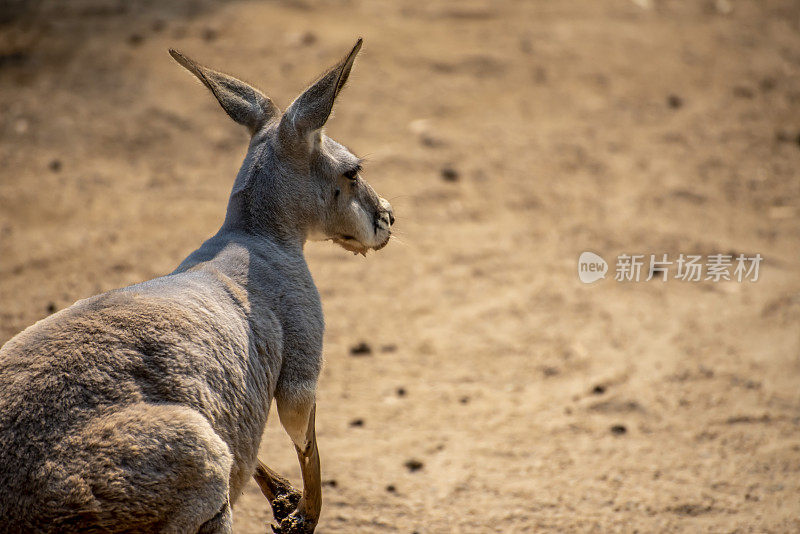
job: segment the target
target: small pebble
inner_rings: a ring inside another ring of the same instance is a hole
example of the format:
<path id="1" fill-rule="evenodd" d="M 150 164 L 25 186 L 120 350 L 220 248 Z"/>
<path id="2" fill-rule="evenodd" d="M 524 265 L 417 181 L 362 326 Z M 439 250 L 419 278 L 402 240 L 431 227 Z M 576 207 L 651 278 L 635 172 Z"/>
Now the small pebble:
<path id="1" fill-rule="evenodd" d="M 132 46 L 137 46 L 143 43 L 144 39 L 144 38 L 141 34 L 136 33 L 129 35 L 129 36 L 127 40 L 128 44 Z"/>
<path id="2" fill-rule="evenodd" d="M 202 39 L 209 42 L 217 39 L 218 33 L 216 29 L 207 27 L 202 30 L 201 35 Z"/>
<path id="3" fill-rule="evenodd" d="M 352 427 L 363 427 L 364 425 L 364 420 L 360 418 L 358 418 L 350 421 L 349 425 Z"/>
<path id="4" fill-rule="evenodd" d="M 397 387 L 396 394 L 400 397 L 401 397 L 405 396 L 407 392 L 406 392 L 405 388 L 401 387 L 399 387 L 398 389 Z"/>
<path id="5" fill-rule="evenodd" d="M 550 377 L 555 376 L 559 374 L 559 372 L 558 368 L 551 366 L 546 366 L 542 367 L 542 372 L 545 377 Z"/>
<path id="6" fill-rule="evenodd" d="M 337 481 L 334 479 L 329 479 L 322 482 L 322 485 L 325 486 L 334 488 L 337 487 Z"/>
<path id="7" fill-rule="evenodd" d="M 459 401 L 461 404 L 467 404 L 470 400 L 471 399 L 467 396 L 464 396 L 460 398 Z"/>
<path id="8" fill-rule="evenodd" d="M 55 312 L 57 309 L 56 305 L 54 302 L 50 302 L 47 306 L 46 311 L 51 314 Z"/>
<path id="9" fill-rule="evenodd" d="M 789 142 L 793 141 L 794 136 L 790 130 L 786 129 L 781 129 L 776 131 L 775 136 L 776 141 L 781 142 Z"/>
<path id="10" fill-rule="evenodd" d="M 317 35 L 310 31 L 306 31 L 301 35 L 300 40 L 300 44 L 307 46 L 311 45 L 317 42 Z"/>
<path id="11" fill-rule="evenodd" d="M 683 103 L 683 99 L 676 95 L 672 94 L 667 97 L 667 103 L 670 108 L 675 109 L 682 107 Z"/>
<path id="12" fill-rule="evenodd" d="M 369 344 L 365 342 L 361 342 L 351 347 L 350 354 L 354 356 L 364 356 L 372 354 L 372 349 Z"/>
<path id="13" fill-rule="evenodd" d="M 387 492 L 394 493 L 396 492 L 396 488 L 394 485 L 390 484 L 391 485 L 387 485 L 385 489 L 386 489 Z"/>
<path id="14" fill-rule="evenodd" d="M 425 133 L 420 135 L 419 139 L 421 144 L 426 147 L 433 148 L 440 147 L 444 145 L 444 141 L 429 134 Z"/>
<path id="15" fill-rule="evenodd" d="M 543 84 L 547 82 L 547 71 L 542 67 L 536 67 L 533 75 L 535 82 L 539 84 Z"/>
<path id="16" fill-rule="evenodd" d="M 411 472 L 415 472 L 421 470 L 424 466 L 423 462 L 416 459 L 410 459 L 405 462 L 404 466 Z"/>
<path id="17" fill-rule="evenodd" d="M 623 425 L 613 425 L 610 429 L 613 434 L 618 435 L 622 435 L 626 433 L 627 432 L 627 428 Z"/>
<path id="18" fill-rule="evenodd" d="M 592 394 L 597 395 L 601 395 L 605 393 L 606 391 L 606 387 L 601 384 L 597 384 L 599 385 L 594 386 L 592 390 Z"/>
<path id="19" fill-rule="evenodd" d="M 58 159 L 54 159 L 52 160 L 51 160 L 48 166 L 51 171 L 56 173 L 61 171 L 62 167 L 62 162 Z"/>
<path id="20" fill-rule="evenodd" d="M 456 182 L 459 178 L 459 174 L 456 170 L 451 167 L 445 167 L 441 169 L 441 178 L 445 181 L 452 182 Z"/>

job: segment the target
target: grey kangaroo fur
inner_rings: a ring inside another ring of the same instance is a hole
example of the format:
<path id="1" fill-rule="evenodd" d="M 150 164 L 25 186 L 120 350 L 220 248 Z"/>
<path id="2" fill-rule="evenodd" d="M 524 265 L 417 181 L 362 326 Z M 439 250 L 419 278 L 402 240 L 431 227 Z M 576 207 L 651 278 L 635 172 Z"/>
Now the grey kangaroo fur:
<path id="1" fill-rule="evenodd" d="M 278 533 L 314 532 L 321 506 L 319 456 L 314 432 L 315 392 L 322 361 L 323 317 L 319 296 L 302 253 L 307 239 L 329 239 L 357 254 L 386 246 L 394 219 L 391 208 L 360 176 L 359 158 L 321 132 L 362 44 L 360 38 L 350 53 L 295 100 L 283 114 L 262 92 L 232 77 L 201 66 L 172 49 L 169 53 L 207 86 L 230 117 L 248 128 L 252 136 L 246 157 L 235 181 L 222 228 L 166 276 L 82 300 L 24 330 L 0 348 L 0 532 L 232 532 L 232 506 L 252 475 L 272 505 Z M 272 398 L 276 403 L 280 420 L 296 447 L 303 479 L 302 495 L 256 458 Z"/>

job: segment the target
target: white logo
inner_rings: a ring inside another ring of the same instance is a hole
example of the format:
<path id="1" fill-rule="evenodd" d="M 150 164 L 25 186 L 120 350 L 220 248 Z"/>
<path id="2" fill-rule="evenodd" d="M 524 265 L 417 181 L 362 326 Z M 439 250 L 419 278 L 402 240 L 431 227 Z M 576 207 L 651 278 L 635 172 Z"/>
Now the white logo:
<path id="1" fill-rule="evenodd" d="M 608 270 L 608 265 L 604 259 L 596 254 L 588 251 L 581 254 L 578 261 L 578 274 L 579 278 L 582 282 L 587 284 L 592 283 L 600 279 L 605 278 L 605 275 Z"/>
<path id="2" fill-rule="evenodd" d="M 665 283 L 671 278 L 697 283 L 709 282 L 757 282 L 760 277 L 760 266 L 764 261 L 764 257 L 759 253 L 749 256 L 743 253 L 735 254 L 710 254 L 706 256 L 695 254 L 681 254 L 671 256 L 667 253 L 655 254 L 630 254 L 624 253 L 617 256 L 615 267 L 614 280 L 618 282 L 632 282 L 649 281 L 655 279 Z M 604 278 L 608 270 L 608 265 L 603 258 L 592 252 L 581 253 L 578 260 L 578 276 L 583 283 L 590 284 Z M 671 273 L 674 265 L 676 273 Z"/>

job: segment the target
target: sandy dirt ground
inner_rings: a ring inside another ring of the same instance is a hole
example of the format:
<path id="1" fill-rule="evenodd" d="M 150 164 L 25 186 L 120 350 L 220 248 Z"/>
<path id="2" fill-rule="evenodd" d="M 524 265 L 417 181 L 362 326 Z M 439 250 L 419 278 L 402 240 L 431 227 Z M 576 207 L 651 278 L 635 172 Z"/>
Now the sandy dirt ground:
<path id="1" fill-rule="evenodd" d="M 317 425 L 325 483 L 320 533 L 663 532 L 799 532 L 800 519 L 800 6 L 795 0 L 729 1 L 594 0 L 461 2 L 367 0 L 255 2 L 77 0 L 3 3 L 0 31 L 0 341 L 77 299 L 169 272 L 221 224 L 230 187 L 246 148 L 247 134 L 224 115 L 204 88 L 167 56 L 168 46 L 256 84 L 283 106 L 363 35 L 365 46 L 327 132 L 368 159 L 364 177 L 395 206 L 398 240 L 379 253 L 357 258 L 328 243 L 308 244 L 307 253 L 326 311 L 325 367 L 319 386 Z M 758 282 L 615 282 L 613 262 L 619 254 L 762 254 Z M 295 451 L 274 417 L 263 436 L 261 459 L 299 483 Z M 235 529 L 241 533 L 263 533 L 271 514 L 254 483 L 235 506 Z M 607 279 L 586 286 L 577 279 L 577 257 L 588 249 L 612 263 Z M 364 343 L 370 354 L 353 355 L 352 348 Z"/>

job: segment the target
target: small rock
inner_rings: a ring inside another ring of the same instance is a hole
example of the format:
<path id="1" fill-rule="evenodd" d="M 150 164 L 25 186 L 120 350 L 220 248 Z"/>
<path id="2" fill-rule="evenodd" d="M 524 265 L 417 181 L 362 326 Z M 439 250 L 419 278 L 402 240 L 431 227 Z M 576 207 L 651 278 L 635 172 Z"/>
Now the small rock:
<path id="1" fill-rule="evenodd" d="M 774 89 L 776 85 L 776 80 L 771 77 L 765 77 L 760 81 L 759 86 L 762 91 L 768 92 Z"/>
<path id="2" fill-rule="evenodd" d="M 141 45 L 144 41 L 144 36 L 138 33 L 135 33 L 130 35 L 129 36 L 127 40 L 128 44 L 132 46 L 137 46 Z"/>
<path id="3" fill-rule="evenodd" d="M 28 60 L 29 56 L 26 52 L 18 50 L 14 50 L 7 53 L 0 53 L 0 67 L 3 67 L 7 65 L 19 65 L 23 64 Z"/>
<path id="4" fill-rule="evenodd" d="M 394 493 L 396 492 L 396 488 L 394 485 L 390 484 L 385 487 L 387 492 Z"/>
<path id="5" fill-rule="evenodd" d="M 50 302 L 47 306 L 46 311 L 51 314 L 55 312 L 57 309 L 57 307 L 55 303 L 54 302 Z"/>
<path id="6" fill-rule="evenodd" d="M 533 72 L 533 77 L 534 81 L 538 84 L 543 84 L 547 82 L 547 72 L 545 68 L 540 66 L 535 68 Z"/>
<path id="7" fill-rule="evenodd" d="M 419 118 L 410 122 L 408 126 L 409 130 L 416 136 L 422 145 L 430 148 L 434 148 L 444 146 L 446 143 L 433 133 L 432 128 L 431 121 L 428 119 Z"/>
<path id="8" fill-rule="evenodd" d="M 415 459 L 409 459 L 403 464 L 410 472 L 415 472 L 420 470 L 424 467 L 424 463 L 422 461 Z"/>
<path id="9" fill-rule="evenodd" d="M 617 435 L 621 435 L 626 434 L 627 430 L 626 426 L 619 424 L 611 426 L 610 430 L 613 434 Z"/>
<path id="10" fill-rule="evenodd" d="M 459 174 L 456 170 L 451 167 L 445 167 L 440 170 L 441 178 L 445 181 L 452 182 L 456 182 L 459 178 Z"/>
<path id="11" fill-rule="evenodd" d="M 559 374 L 559 369 L 555 367 L 551 366 L 543 366 L 542 368 L 542 372 L 545 377 L 550 377 L 555 376 Z"/>
<path id="12" fill-rule="evenodd" d="M 784 129 L 776 132 L 775 138 L 777 142 L 786 143 L 794 143 L 800 146 L 800 132 L 794 133 L 788 130 Z"/>
<path id="13" fill-rule="evenodd" d="M 334 479 L 329 479 L 322 482 L 322 485 L 325 486 L 333 488 L 337 487 L 337 481 Z"/>
<path id="14" fill-rule="evenodd" d="M 401 387 L 398 387 L 396 391 L 397 396 L 401 397 L 405 396 L 407 392 L 406 392 L 405 388 Z"/>
<path id="15" fill-rule="evenodd" d="M 426 147 L 433 148 L 444 146 L 445 143 L 440 139 L 433 136 L 429 134 L 422 134 L 419 138 L 421 144 Z"/>
<path id="16" fill-rule="evenodd" d="M 606 388 L 603 384 L 598 384 L 592 388 L 592 394 L 597 395 L 601 395 L 605 393 L 606 392 Z"/>
<path id="17" fill-rule="evenodd" d="M 667 105 L 673 109 L 677 109 L 683 106 L 683 100 L 679 95 L 672 94 L 667 97 Z"/>
<path id="18" fill-rule="evenodd" d="M 207 27 L 202 30 L 201 36 L 203 40 L 210 42 L 216 40 L 218 36 L 218 32 L 215 28 Z"/>
<path id="19" fill-rule="evenodd" d="M 317 36 L 311 31 L 306 31 L 301 35 L 300 39 L 300 43 L 305 46 L 311 45 L 317 42 Z"/>
<path id="20" fill-rule="evenodd" d="M 360 418 L 358 418 L 350 421 L 349 425 L 352 427 L 363 427 L 364 425 L 364 420 Z"/>
<path id="21" fill-rule="evenodd" d="M 460 398 L 459 401 L 461 404 L 467 404 L 470 400 L 471 399 L 467 396 L 464 396 Z"/>
<path id="22" fill-rule="evenodd" d="M 350 348 L 350 354 L 354 356 L 366 356 L 372 354 L 372 350 L 370 345 L 363 341 L 355 345 Z"/>
<path id="23" fill-rule="evenodd" d="M 62 167 L 62 162 L 58 159 L 54 159 L 50 161 L 48 166 L 51 171 L 56 173 L 61 171 Z"/>

